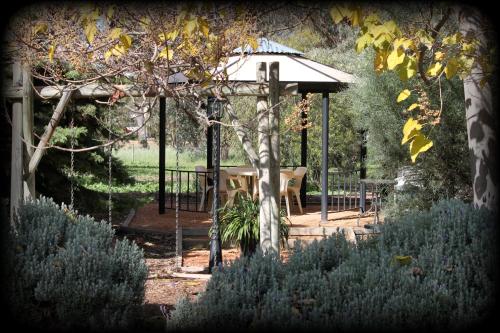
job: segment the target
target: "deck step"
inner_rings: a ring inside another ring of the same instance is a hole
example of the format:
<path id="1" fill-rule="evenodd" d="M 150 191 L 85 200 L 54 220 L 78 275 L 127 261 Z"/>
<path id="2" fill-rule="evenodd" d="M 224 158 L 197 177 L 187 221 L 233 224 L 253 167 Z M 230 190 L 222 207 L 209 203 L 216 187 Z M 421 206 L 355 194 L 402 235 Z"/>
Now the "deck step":
<path id="1" fill-rule="evenodd" d="M 182 240 L 182 248 L 185 249 L 193 250 L 200 249 L 208 249 L 210 241 L 208 237 L 206 236 L 184 236 Z"/>

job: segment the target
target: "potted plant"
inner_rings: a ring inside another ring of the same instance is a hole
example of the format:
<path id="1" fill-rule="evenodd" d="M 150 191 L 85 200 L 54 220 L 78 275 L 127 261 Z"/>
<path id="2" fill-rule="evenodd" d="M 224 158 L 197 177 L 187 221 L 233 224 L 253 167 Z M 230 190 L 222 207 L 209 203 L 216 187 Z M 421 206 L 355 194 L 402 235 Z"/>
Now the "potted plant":
<path id="1" fill-rule="evenodd" d="M 259 203 L 253 201 L 249 195 L 245 195 L 238 193 L 238 199 L 232 207 L 225 206 L 220 209 L 220 221 L 221 241 L 239 243 L 241 252 L 245 256 L 252 255 L 256 250 L 260 240 L 259 217 Z M 289 228 L 284 210 L 280 210 L 280 239 L 284 247 L 288 238 Z"/>

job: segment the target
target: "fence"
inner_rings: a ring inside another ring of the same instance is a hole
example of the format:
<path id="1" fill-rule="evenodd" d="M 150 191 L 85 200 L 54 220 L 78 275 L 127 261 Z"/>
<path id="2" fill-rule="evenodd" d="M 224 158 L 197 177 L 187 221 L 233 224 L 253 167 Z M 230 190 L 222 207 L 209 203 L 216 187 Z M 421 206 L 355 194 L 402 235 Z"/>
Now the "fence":
<path id="1" fill-rule="evenodd" d="M 344 171 L 329 172 L 329 200 L 330 210 L 337 211 L 343 211 L 356 209 L 360 209 L 362 202 L 362 195 L 361 190 L 364 182 L 365 192 L 365 207 L 376 205 L 381 209 L 392 187 L 393 182 L 389 180 L 376 180 L 368 179 L 360 181 L 359 176 L 359 171 L 344 172 Z M 179 209 L 182 211 L 199 211 L 201 206 L 201 211 L 207 212 L 211 204 L 211 191 L 213 175 L 213 171 L 199 171 L 166 169 L 166 187 L 165 191 L 166 199 L 166 209 L 176 209 L 176 184 L 178 179 L 179 185 Z M 308 204 L 320 203 L 319 196 L 314 196 L 308 195 Z M 295 166 L 282 166 L 282 168 L 295 168 Z M 200 205 L 203 199 L 203 205 Z"/>

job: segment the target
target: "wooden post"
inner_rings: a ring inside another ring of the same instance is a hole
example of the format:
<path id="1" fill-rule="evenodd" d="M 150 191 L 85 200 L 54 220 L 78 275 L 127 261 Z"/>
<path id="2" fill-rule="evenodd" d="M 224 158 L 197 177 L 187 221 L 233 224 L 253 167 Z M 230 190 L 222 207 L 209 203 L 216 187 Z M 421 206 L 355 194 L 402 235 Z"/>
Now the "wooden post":
<path id="1" fill-rule="evenodd" d="M 36 172 L 29 173 L 29 163 L 34 153 L 33 127 L 34 119 L 34 98 L 31 73 L 29 66 L 25 65 L 24 64 L 22 72 L 23 96 L 23 100 L 22 104 L 23 108 L 23 114 L 22 118 L 23 128 L 23 136 L 25 144 L 25 154 L 23 160 L 24 180 L 23 184 L 24 190 L 24 200 L 35 198 L 35 176 Z"/>
<path id="2" fill-rule="evenodd" d="M 269 252 L 271 245 L 271 232 L 270 199 L 271 195 L 270 188 L 270 177 L 269 173 L 270 159 L 269 121 L 268 110 L 268 99 L 266 95 L 257 97 L 258 131 L 259 155 L 259 193 L 260 213 L 259 217 L 260 225 L 260 242 L 261 250 L 265 253 Z M 256 65 L 256 83 L 264 83 L 266 78 L 267 66 L 266 62 L 258 62 Z"/>
<path id="3" fill-rule="evenodd" d="M 269 173 L 270 177 L 270 191 L 271 195 L 270 206 L 271 210 L 270 214 L 271 220 L 271 248 L 279 257 L 280 247 L 279 249 L 280 203 L 280 151 L 279 128 L 280 121 L 279 102 L 279 62 L 270 62 L 269 83 L 270 109 L 269 113 L 270 135 L 270 161 L 269 165 L 270 169 Z"/>
<path id="4" fill-rule="evenodd" d="M 12 133 L 11 156 L 11 172 L 10 205 L 10 217 L 11 225 L 13 225 L 15 216 L 23 198 L 23 144 L 22 139 L 23 119 L 23 105 L 21 100 L 15 100 L 12 106 Z M 13 64 L 13 86 L 20 86 L 22 81 L 21 65 L 18 63 Z"/>

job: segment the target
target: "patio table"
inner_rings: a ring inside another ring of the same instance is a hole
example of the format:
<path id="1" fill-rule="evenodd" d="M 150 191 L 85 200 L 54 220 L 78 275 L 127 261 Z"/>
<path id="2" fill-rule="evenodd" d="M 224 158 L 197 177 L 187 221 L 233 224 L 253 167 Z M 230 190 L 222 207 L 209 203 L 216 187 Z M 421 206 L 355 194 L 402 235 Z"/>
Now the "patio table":
<path id="1" fill-rule="evenodd" d="M 226 171 L 230 176 L 235 176 L 244 177 L 247 181 L 248 186 L 247 188 L 249 193 L 253 198 L 254 182 L 256 181 L 257 175 L 257 169 L 252 167 L 230 167 L 226 169 Z M 280 169 L 280 172 L 287 173 L 291 175 L 293 175 L 293 170 L 291 169 Z"/>

